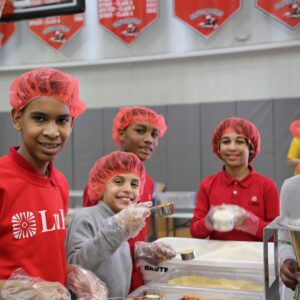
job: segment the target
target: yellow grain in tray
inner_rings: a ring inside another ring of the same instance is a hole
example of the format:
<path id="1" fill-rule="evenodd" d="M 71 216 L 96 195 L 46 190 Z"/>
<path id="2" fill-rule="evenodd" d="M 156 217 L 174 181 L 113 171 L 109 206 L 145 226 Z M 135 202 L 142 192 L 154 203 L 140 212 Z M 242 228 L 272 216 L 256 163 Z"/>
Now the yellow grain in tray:
<path id="1" fill-rule="evenodd" d="M 183 286 L 191 286 L 209 288 L 225 289 L 236 290 L 248 291 L 259 292 L 263 292 L 264 289 L 262 285 L 251 281 L 245 280 L 237 280 L 221 278 L 211 278 L 199 276 L 182 276 L 169 280 L 168 284 Z"/>

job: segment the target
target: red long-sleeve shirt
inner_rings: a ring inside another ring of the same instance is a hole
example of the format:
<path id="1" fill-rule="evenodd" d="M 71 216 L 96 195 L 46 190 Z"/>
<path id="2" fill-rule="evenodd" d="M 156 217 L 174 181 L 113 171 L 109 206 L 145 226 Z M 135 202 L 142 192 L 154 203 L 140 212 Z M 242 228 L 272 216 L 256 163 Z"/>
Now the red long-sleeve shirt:
<path id="1" fill-rule="evenodd" d="M 255 172 L 253 167 L 249 166 L 251 172 L 242 180 L 238 180 L 229 176 L 224 169 L 220 172 L 205 178 L 201 183 L 197 195 L 197 200 L 190 229 L 192 237 L 197 238 L 208 238 L 219 240 L 254 241 L 262 241 L 263 237 L 263 228 L 276 217 L 279 215 L 279 197 L 277 188 L 273 180 Z M 259 224 L 258 229 L 255 235 L 237 230 L 233 230 L 229 232 L 223 232 L 211 231 L 206 228 L 204 224 L 204 218 L 212 206 L 222 205 L 223 204 L 231 204 L 238 205 L 259 217 Z"/>
<path id="2" fill-rule="evenodd" d="M 136 289 L 144 284 L 143 277 L 140 268 L 135 265 L 134 255 L 134 251 L 135 243 L 141 241 L 145 242 L 147 238 L 147 235 L 149 227 L 149 218 L 147 218 L 146 223 L 146 224 L 136 237 L 128 240 L 130 247 L 133 263 L 133 268 L 130 292 Z M 139 202 L 143 202 L 152 201 L 154 189 L 154 184 L 152 178 L 147 174 L 145 183 L 143 191 L 143 193 L 140 197 L 140 198 Z M 95 203 L 89 200 L 88 194 L 87 192 L 88 186 L 86 186 L 83 196 L 83 206 L 88 207 L 86 206 L 91 206 L 95 205 Z"/>
<path id="3" fill-rule="evenodd" d="M 0 279 L 7 279 L 18 268 L 22 268 L 29 276 L 38 277 L 48 281 L 57 281 L 63 284 L 66 282 L 66 266 L 65 241 L 66 233 L 65 216 L 67 213 L 69 192 L 68 187 L 68 183 L 64 175 L 54 168 L 50 162 L 49 169 L 50 173 L 49 178 L 45 178 L 17 152 L 17 148 L 11 148 L 10 153 L 0 158 L 0 248 Z"/>

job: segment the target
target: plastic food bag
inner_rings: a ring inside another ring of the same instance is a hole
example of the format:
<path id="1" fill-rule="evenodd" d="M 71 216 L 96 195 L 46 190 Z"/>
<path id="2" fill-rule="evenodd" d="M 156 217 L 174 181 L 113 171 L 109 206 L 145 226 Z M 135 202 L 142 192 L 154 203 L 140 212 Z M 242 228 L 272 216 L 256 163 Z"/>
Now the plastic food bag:
<path id="1" fill-rule="evenodd" d="M 67 285 L 70 290 L 77 296 L 77 300 L 107 300 L 108 296 L 108 292 L 105 283 L 100 280 L 95 274 L 90 271 L 86 270 L 79 266 L 75 265 L 68 265 L 67 272 Z"/>
<path id="2" fill-rule="evenodd" d="M 42 280 L 42 279 L 29 276 L 22 268 L 19 268 L 11 275 L 2 288 L 1 293 L 0 299 L 11 300 L 28 300 L 26 299 L 35 300 L 70 300 L 71 297 L 67 289 L 61 284 L 57 282 L 50 282 Z"/>

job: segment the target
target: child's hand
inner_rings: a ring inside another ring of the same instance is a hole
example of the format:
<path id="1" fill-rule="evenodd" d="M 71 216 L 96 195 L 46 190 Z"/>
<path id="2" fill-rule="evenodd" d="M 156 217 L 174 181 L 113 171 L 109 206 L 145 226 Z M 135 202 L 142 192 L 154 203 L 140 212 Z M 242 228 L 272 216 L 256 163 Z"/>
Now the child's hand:
<path id="1" fill-rule="evenodd" d="M 149 208 L 138 204 L 133 204 L 122 210 L 114 216 L 115 220 L 120 227 L 128 233 L 128 237 L 126 238 L 130 238 L 136 236 L 143 227 L 145 226 L 145 222 L 146 218 L 150 216 L 151 212 Z"/>
<path id="2" fill-rule="evenodd" d="M 176 256 L 176 252 L 171 246 L 171 245 L 161 242 L 145 243 L 147 242 L 137 242 L 135 245 L 135 259 L 138 264 L 139 260 L 143 260 L 153 265 L 158 265 L 163 262 L 171 259 L 175 257 Z"/>
<path id="3" fill-rule="evenodd" d="M 282 265 L 280 269 L 280 277 L 284 284 L 289 288 L 293 290 L 295 290 L 295 288 L 298 282 L 297 278 L 300 276 L 300 271 L 298 265 L 296 261 L 292 259 L 287 259 Z"/>
<path id="4" fill-rule="evenodd" d="M 251 212 L 246 210 L 241 207 L 237 206 L 238 208 L 235 213 L 235 219 L 234 228 L 241 231 L 251 234 L 255 235 L 258 229 L 259 225 L 259 219 L 256 215 Z"/>
<path id="5" fill-rule="evenodd" d="M 108 296 L 108 292 L 106 286 L 95 274 L 90 271 L 86 270 L 79 266 L 75 265 L 68 265 L 67 272 L 67 282 L 68 286 L 73 292 L 77 297 L 78 300 L 106 300 Z"/>

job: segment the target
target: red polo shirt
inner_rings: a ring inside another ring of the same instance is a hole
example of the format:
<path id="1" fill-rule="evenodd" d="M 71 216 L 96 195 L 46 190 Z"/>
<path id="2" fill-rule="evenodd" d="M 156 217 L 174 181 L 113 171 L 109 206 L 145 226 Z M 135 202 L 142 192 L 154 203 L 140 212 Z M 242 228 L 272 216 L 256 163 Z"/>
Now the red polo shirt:
<path id="1" fill-rule="evenodd" d="M 254 171 L 253 167 L 249 166 L 251 172 L 242 180 L 238 180 L 230 176 L 225 172 L 225 168 L 220 172 L 204 179 L 201 183 L 197 195 L 197 201 L 190 229 L 192 237 L 197 238 L 208 238 L 219 240 L 254 241 L 262 241 L 263 237 L 263 228 L 276 217 L 279 215 L 279 195 L 274 181 Z M 204 224 L 204 218 L 212 206 L 222 205 L 223 204 L 231 204 L 238 205 L 259 217 L 259 226 L 255 235 L 237 230 L 233 230 L 230 232 L 223 232 L 211 231 L 206 228 Z"/>

